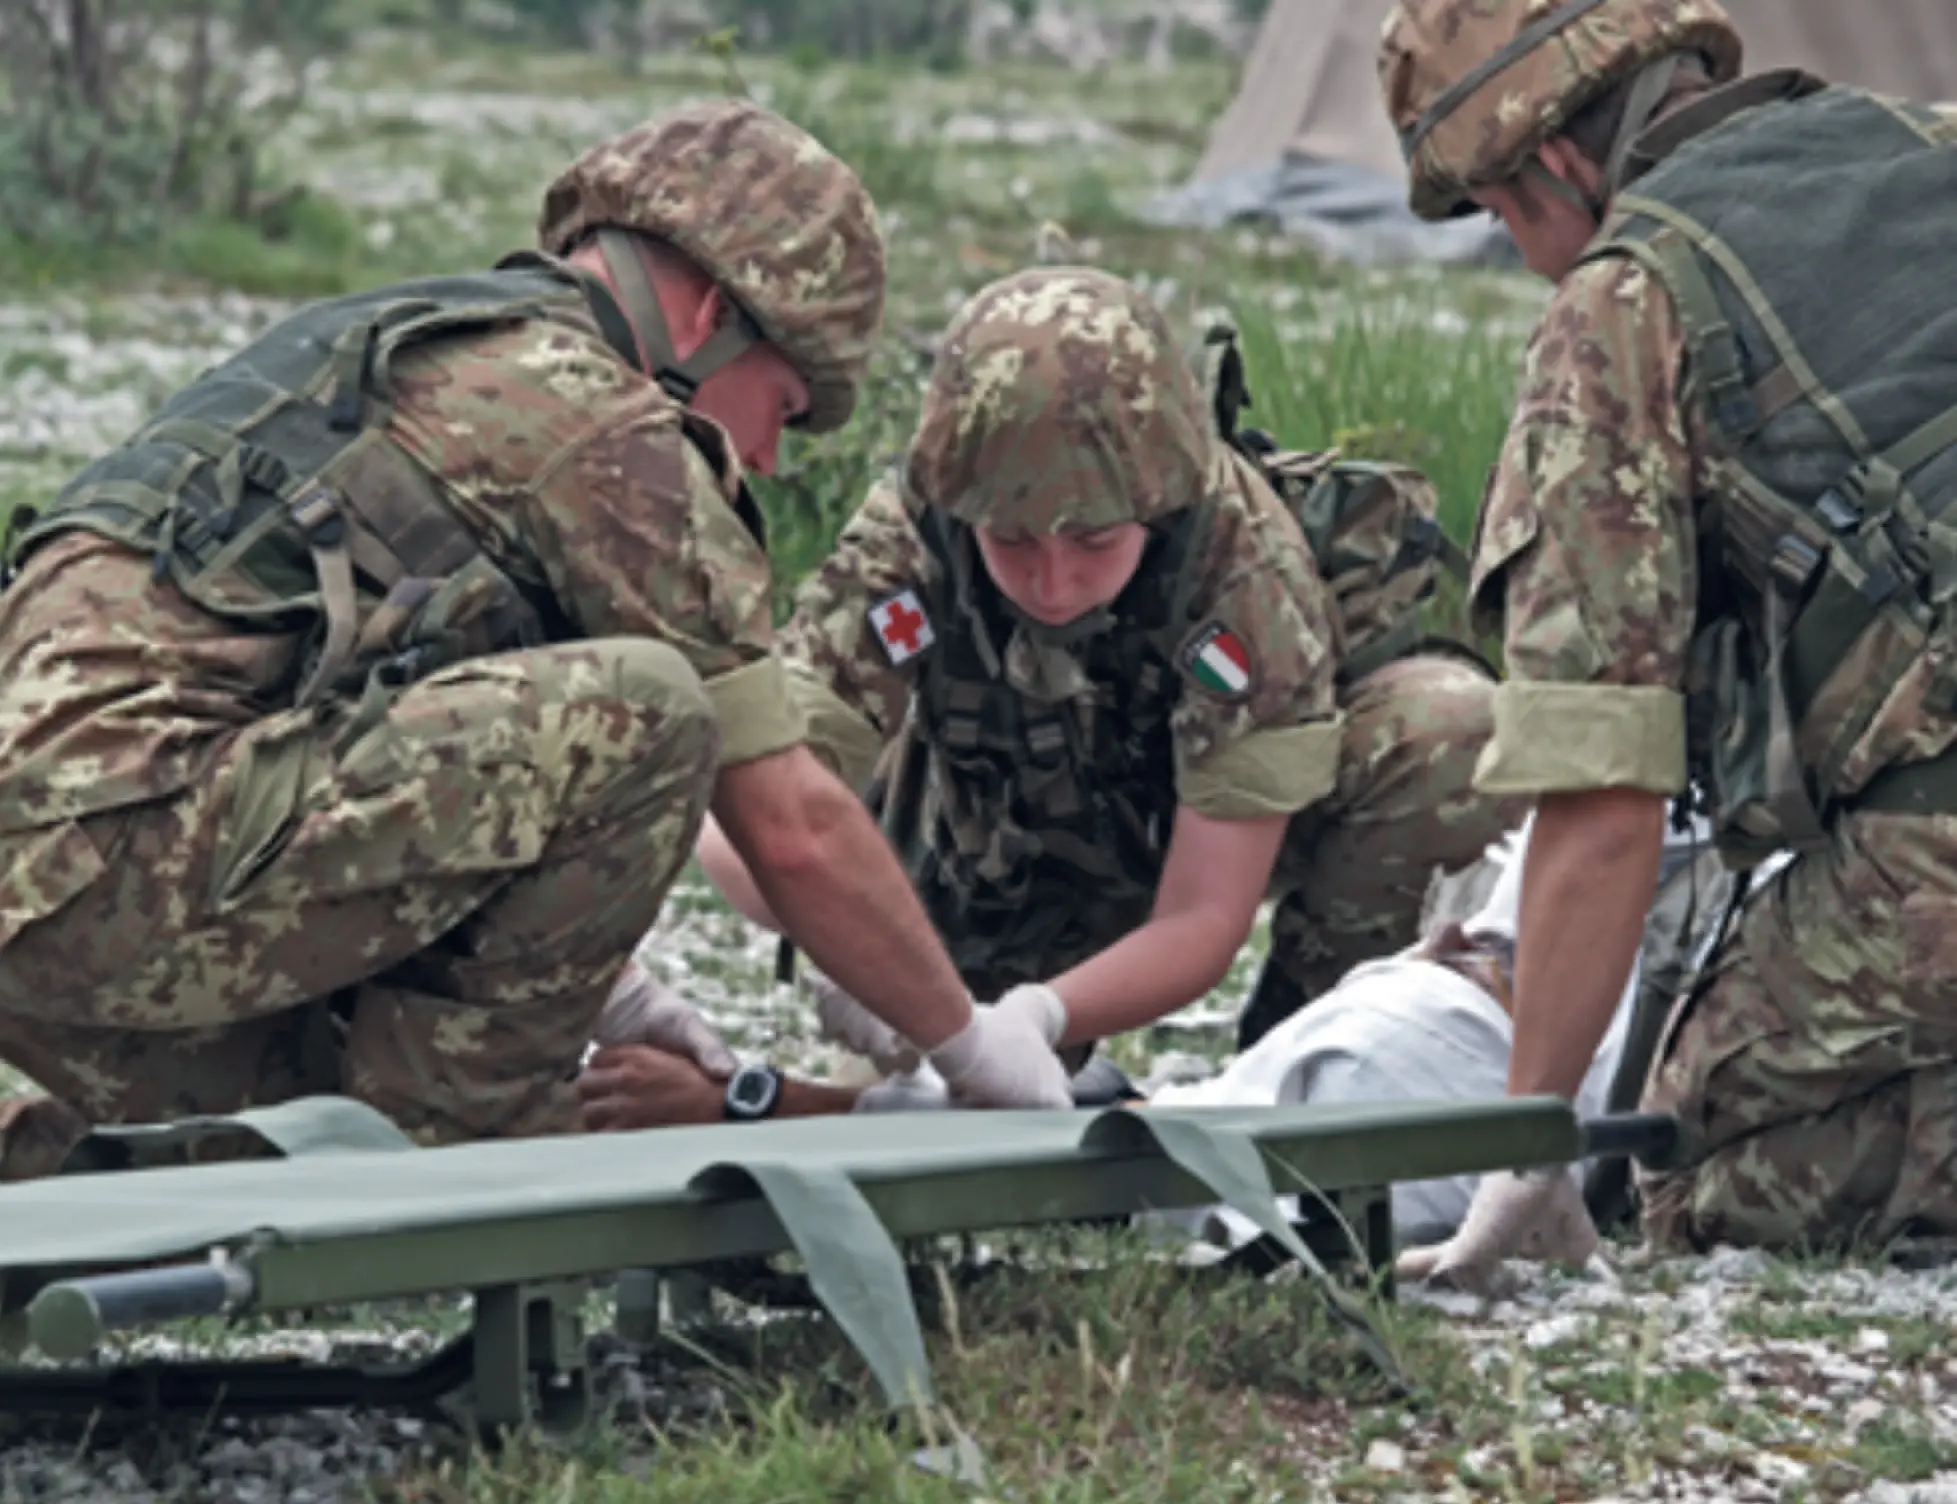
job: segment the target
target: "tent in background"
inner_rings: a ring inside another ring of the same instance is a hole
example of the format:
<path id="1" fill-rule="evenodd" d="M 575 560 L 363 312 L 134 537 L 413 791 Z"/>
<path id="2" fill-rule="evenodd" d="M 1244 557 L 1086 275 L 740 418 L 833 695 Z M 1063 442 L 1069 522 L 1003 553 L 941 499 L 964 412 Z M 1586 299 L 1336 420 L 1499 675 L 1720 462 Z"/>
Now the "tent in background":
<path id="1" fill-rule="evenodd" d="M 1157 197 L 1144 214 L 1156 222 L 1216 227 L 1246 221 L 1272 223 L 1342 258 L 1369 262 L 1415 259 L 1470 262 L 1510 260 L 1514 253 L 1504 231 L 1485 215 L 1429 226 L 1406 210 L 1404 169 L 1377 87 L 1376 48 L 1391 0 L 1273 0 L 1247 61 L 1238 93 L 1213 126 L 1205 153 L 1187 183 Z M 1920 100 L 1957 100 L 1957 2 L 1937 0 L 1725 0 L 1745 39 L 1748 71 L 1798 65 L 1832 79 Z"/>

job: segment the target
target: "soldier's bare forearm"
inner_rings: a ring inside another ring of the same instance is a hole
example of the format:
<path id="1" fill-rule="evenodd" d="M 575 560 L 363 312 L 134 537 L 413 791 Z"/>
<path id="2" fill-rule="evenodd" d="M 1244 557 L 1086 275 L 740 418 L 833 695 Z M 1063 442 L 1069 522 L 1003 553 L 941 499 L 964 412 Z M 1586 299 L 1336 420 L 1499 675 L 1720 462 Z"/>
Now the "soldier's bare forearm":
<path id="1" fill-rule="evenodd" d="M 808 864 L 756 870 L 757 881 L 785 931 L 823 971 L 872 1012 L 925 1051 L 932 1049 L 962 1029 L 970 1017 L 970 999 L 897 861 L 879 831 L 858 806 L 854 818 L 830 832 Z"/>
<path id="2" fill-rule="evenodd" d="M 919 1047 L 929 1051 L 963 1029 L 971 1019 L 972 1003 L 890 846 L 855 796 L 802 747 L 722 771 L 712 812 L 784 933 L 843 989 Z"/>
<path id="3" fill-rule="evenodd" d="M 751 922 L 779 933 L 782 926 L 768 906 L 746 865 L 716 821 L 708 817 L 696 849 L 696 854 L 706 874 L 729 904 Z"/>
<path id="4" fill-rule="evenodd" d="M 1552 1094 L 1574 1099 L 1622 995 L 1642 938 L 1662 854 L 1666 805 L 1662 796 L 1631 788 L 1545 795 L 1539 802 L 1526 853 L 1517 942 L 1513 1049 L 1508 1081 L 1511 1095 Z"/>

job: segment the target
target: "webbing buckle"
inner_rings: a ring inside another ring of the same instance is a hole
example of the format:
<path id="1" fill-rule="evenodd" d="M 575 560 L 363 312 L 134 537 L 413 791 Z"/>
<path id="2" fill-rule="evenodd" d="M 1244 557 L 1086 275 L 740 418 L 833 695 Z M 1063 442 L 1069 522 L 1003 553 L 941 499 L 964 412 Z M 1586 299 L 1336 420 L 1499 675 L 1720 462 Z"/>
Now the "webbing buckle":
<path id="1" fill-rule="evenodd" d="M 315 483 L 307 486 L 295 495 L 287 504 L 288 515 L 304 534 L 310 545 L 329 548 L 337 546 L 345 538 L 345 522 L 338 499 L 328 488 Z"/>

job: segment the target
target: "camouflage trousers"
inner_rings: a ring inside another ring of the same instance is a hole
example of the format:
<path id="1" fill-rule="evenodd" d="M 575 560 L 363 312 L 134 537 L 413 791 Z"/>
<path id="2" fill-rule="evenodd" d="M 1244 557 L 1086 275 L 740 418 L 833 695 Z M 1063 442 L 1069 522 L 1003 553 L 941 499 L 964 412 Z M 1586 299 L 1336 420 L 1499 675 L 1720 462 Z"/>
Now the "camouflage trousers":
<path id="1" fill-rule="evenodd" d="M 570 1131 L 579 1124 L 574 1074 L 612 984 L 692 850 L 714 781 L 720 739 L 710 703 L 695 673 L 670 646 L 643 640 L 602 640 L 475 659 L 442 670 L 398 692 L 379 719 L 348 741 L 346 725 L 299 712 L 271 716 L 234 735 L 199 784 L 166 800 L 90 817 L 70 829 L 98 855 L 102 874 L 52 911 L 19 926 L 0 952 L 0 1058 L 34 1078 L 53 1098 L 36 1110 L 0 1115 L 0 1179 L 50 1170 L 80 1122 L 155 1122 L 337 1091 L 372 1104 L 422 1143 Z M 0 912 L 21 913 L 24 899 L 0 876 Z"/>
<path id="2" fill-rule="evenodd" d="M 1473 769 L 1492 732 L 1492 680 L 1476 666 L 1454 657 L 1421 655 L 1390 663 L 1351 686 L 1342 697 L 1345 725 L 1336 788 L 1327 798 L 1293 818 L 1275 866 L 1270 891 L 1276 900 L 1268 962 L 1245 1016 L 1243 1033 L 1255 1037 L 1312 998 L 1327 992 L 1354 966 L 1404 948 L 1418 940 L 1421 912 L 1435 871 L 1453 872 L 1472 863 L 1527 814 L 1527 799 L 1489 797 L 1473 790 Z"/>
<path id="3" fill-rule="evenodd" d="M 1686 1132 L 1689 1159 L 1682 1169 L 1640 1176 L 1646 1234 L 1663 1245 L 1701 1248 L 1724 1242 L 1790 1249 L 1910 1233 L 1957 1234 L 1957 817 L 1867 813 L 1836 820 L 1825 849 L 1797 859 L 1748 900 L 1699 986 L 1673 1006 L 1643 1097 L 1644 1108 L 1676 1115 Z"/>

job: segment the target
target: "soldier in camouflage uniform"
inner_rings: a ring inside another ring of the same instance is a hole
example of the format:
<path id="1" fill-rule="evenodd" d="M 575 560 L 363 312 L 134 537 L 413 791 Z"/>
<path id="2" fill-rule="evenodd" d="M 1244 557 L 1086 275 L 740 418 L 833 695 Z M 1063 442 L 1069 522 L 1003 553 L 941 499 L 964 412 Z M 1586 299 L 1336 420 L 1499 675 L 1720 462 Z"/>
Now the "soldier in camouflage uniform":
<path id="1" fill-rule="evenodd" d="M 1051 1041 L 1070 1048 L 1141 1026 L 1199 997 L 1223 978 L 1268 892 L 1281 900 L 1262 996 L 1291 992 L 1287 1005 L 1266 1007 L 1266 1028 L 1362 960 L 1412 944 L 1431 873 L 1473 862 L 1515 811 L 1466 788 L 1488 728 L 1489 676 L 1466 659 L 1407 653 L 1359 677 L 1345 676 L 1346 623 L 1297 522 L 1246 457 L 1222 442 L 1193 370 L 1147 297 L 1113 276 L 1078 268 L 1023 271 L 984 288 L 955 317 L 944 339 L 905 462 L 871 493 L 799 600 L 784 640 L 813 741 L 847 781 L 865 790 L 973 993 L 1037 1017 Z M 888 1068 L 903 1061 L 835 988 L 818 987 L 827 1030 Z M 772 923 L 731 850 L 710 827 L 702 855 L 709 871 L 752 918 Z"/>
<path id="2" fill-rule="evenodd" d="M 1481 206 L 1504 218 L 1531 268 L 1557 284 L 1528 354 L 1520 401 L 1478 520 L 1474 600 L 1504 615 L 1508 671 L 1477 785 L 1538 800 L 1518 945 L 1511 1092 L 1571 1094 L 1619 994 L 1644 922 L 1670 799 L 1693 787 L 1732 866 L 1796 853 L 1742 908 L 1698 984 L 1677 1000 L 1658 1040 L 1642 1103 L 1681 1121 L 1681 1161 L 1643 1180 L 1646 1232 L 1663 1244 L 1788 1246 L 1957 1228 L 1957 1012 L 1949 1006 L 1957 953 L 1957 670 L 1957 538 L 1948 519 L 1957 488 L 1957 247 L 1943 209 L 1957 193 L 1957 110 L 1905 105 L 1790 71 L 1740 78 L 1741 39 L 1713 0 L 1401 0 L 1382 37 L 1381 83 L 1410 165 L 1413 208 L 1434 219 Z M 1546 1179 L 1492 1176 L 1454 1244 L 1409 1253 L 1408 1270 L 1474 1279 L 1530 1229 L 1562 1216 Z M 1595 1235 L 1571 1218 L 1575 1254 Z"/>
<path id="3" fill-rule="evenodd" d="M 845 422 L 881 318 L 885 266 L 872 206 L 854 174 L 793 125 L 743 102 L 681 108 L 584 154 L 547 189 L 537 252 L 511 256 L 490 273 L 398 285 L 302 309 L 172 399 L 126 443 L 88 467 L 36 518 L 17 519 L 12 580 L 0 599 L 0 1054 L 52 1094 L 11 1108 L 0 1176 L 46 1170 L 85 1121 L 160 1120 L 336 1091 L 367 1101 L 425 1142 L 575 1129 L 577 1063 L 590 1040 L 666 1042 L 721 1070 L 729 1060 L 686 1011 L 659 1007 L 628 963 L 712 807 L 802 944 L 938 1059 L 973 1102 L 1064 1105 L 1066 1074 L 1038 1036 L 975 1012 L 890 851 L 856 799 L 810 755 L 772 638 L 768 568 L 743 466 L 770 469 L 785 424 L 827 431 Z"/>

